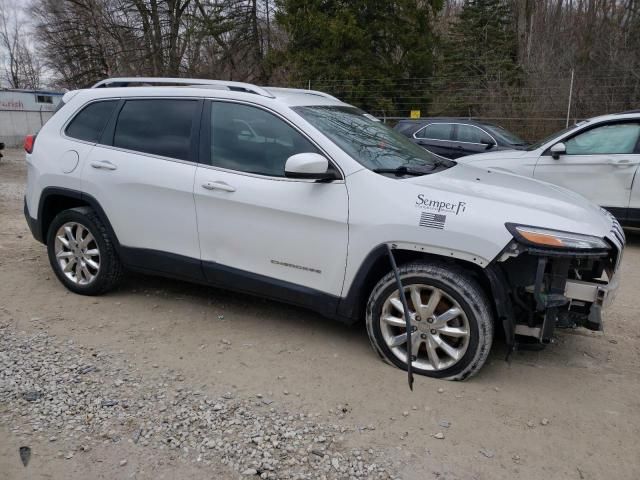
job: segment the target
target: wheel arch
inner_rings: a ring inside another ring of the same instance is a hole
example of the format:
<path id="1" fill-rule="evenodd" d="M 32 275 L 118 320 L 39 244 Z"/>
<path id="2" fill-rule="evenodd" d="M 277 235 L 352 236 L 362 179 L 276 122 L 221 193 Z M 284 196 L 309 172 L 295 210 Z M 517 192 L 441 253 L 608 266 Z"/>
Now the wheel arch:
<path id="1" fill-rule="evenodd" d="M 103 223 L 114 240 L 115 250 L 119 250 L 120 245 L 113 229 L 103 209 L 97 200 L 90 195 L 76 190 L 56 187 L 48 187 L 43 190 L 40 199 L 38 209 L 37 226 L 40 233 L 42 243 L 46 244 L 48 235 L 49 228 L 54 218 L 62 211 L 79 207 L 89 207 L 93 209 Z"/>
<path id="2" fill-rule="evenodd" d="M 513 321 L 508 294 L 508 286 L 502 272 L 493 262 L 483 268 L 474 262 L 458 258 L 448 257 L 436 254 L 403 248 L 393 249 L 398 266 L 414 261 L 431 261 L 443 264 L 455 265 L 466 270 L 478 281 L 490 300 L 496 322 L 500 319 L 502 323 L 508 338 L 510 337 L 505 320 Z M 338 315 L 341 320 L 347 323 L 355 323 L 364 318 L 367 300 L 376 283 L 391 270 L 386 244 L 381 244 L 374 248 L 367 256 L 359 268 L 349 288 L 347 295 L 342 298 L 338 307 Z"/>

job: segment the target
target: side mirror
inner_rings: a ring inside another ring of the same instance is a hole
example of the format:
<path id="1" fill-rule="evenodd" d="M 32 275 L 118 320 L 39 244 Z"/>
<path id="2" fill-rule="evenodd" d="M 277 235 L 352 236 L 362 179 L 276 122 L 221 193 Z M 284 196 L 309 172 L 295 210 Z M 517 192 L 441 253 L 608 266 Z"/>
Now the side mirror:
<path id="1" fill-rule="evenodd" d="M 301 153 L 290 156 L 287 160 L 285 166 L 285 176 L 289 178 L 306 179 L 312 179 L 322 181 L 331 181 L 338 178 L 335 172 L 329 169 L 329 164 L 328 159 L 321 155 L 316 153 Z"/>
<path id="2" fill-rule="evenodd" d="M 553 159 L 558 160 L 560 157 L 560 155 L 566 154 L 566 147 L 564 143 L 560 142 L 552 146 L 550 149 L 551 154 Z"/>
<path id="3" fill-rule="evenodd" d="M 486 146 L 485 149 L 488 150 L 493 148 L 497 145 L 496 144 L 493 140 L 488 139 L 484 139 L 480 142 Z"/>

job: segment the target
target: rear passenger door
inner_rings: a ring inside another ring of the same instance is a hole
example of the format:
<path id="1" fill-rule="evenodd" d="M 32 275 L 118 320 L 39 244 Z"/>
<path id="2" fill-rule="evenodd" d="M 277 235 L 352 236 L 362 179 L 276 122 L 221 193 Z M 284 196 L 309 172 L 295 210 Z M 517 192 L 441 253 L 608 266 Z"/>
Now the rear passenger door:
<path id="1" fill-rule="evenodd" d="M 136 266 L 187 277 L 201 276 L 200 258 L 193 191 L 193 184 L 196 170 L 197 140 L 202 104 L 200 99 L 145 98 L 122 100 L 97 144 L 90 153 L 82 172 L 83 191 L 95 198 L 103 208 L 121 245 L 125 262 Z"/>
<path id="2" fill-rule="evenodd" d="M 413 136 L 415 142 L 431 152 L 446 158 L 455 159 L 457 155 L 457 150 L 453 141 L 454 125 L 449 123 L 431 123 L 418 130 Z"/>
<path id="3" fill-rule="evenodd" d="M 455 135 L 457 158 L 468 155 L 486 152 L 490 144 L 496 144 L 495 139 L 484 130 L 476 126 L 468 124 L 456 124 Z"/>

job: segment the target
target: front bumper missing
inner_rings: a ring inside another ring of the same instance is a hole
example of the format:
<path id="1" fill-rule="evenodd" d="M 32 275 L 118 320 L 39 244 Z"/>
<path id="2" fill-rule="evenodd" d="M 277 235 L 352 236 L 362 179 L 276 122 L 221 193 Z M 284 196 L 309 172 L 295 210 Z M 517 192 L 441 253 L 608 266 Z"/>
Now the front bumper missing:
<path id="1" fill-rule="evenodd" d="M 611 241 L 613 247 L 608 253 L 598 252 L 573 252 L 563 255 L 557 253 L 549 254 L 545 251 L 528 249 L 525 254 L 508 260 L 503 264 L 512 279 L 512 293 L 518 308 L 518 318 L 515 322 L 514 335 L 536 338 L 542 344 L 551 343 L 555 328 L 568 328 L 583 327 L 595 331 L 603 330 L 602 310 L 608 307 L 615 299 L 619 284 L 619 266 L 625 244 Z"/>
<path id="2" fill-rule="evenodd" d="M 570 310 L 572 305 L 585 305 L 589 304 L 589 313 L 582 326 L 591 330 L 600 331 L 603 329 L 602 310 L 610 306 L 615 299 L 619 285 L 619 276 L 617 272 L 610 281 L 590 282 L 572 279 L 567 279 L 565 285 L 564 296 L 568 301 L 568 307 Z M 543 327 L 532 327 L 518 323 L 515 327 L 515 334 L 524 336 L 535 337 L 542 341 L 546 340 Z"/>
<path id="3" fill-rule="evenodd" d="M 614 219 L 610 234 L 605 236 L 610 246 L 608 250 L 580 251 L 560 251 L 526 246 L 513 241 L 497 261 L 507 283 L 507 290 L 512 301 L 512 321 L 504 320 L 509 345 L 515 348 L 523 348 L 536 346 L 523 338 L 516 341 L 515 336 L 532 337 L 542 344 L 551 343 L 554 329 L 583 327 L 596 331 L 603 330 L 602 310 L 608 307 L 615 299 L 619 284 L 619 272 L 625 244 L 624 233 Z"/>

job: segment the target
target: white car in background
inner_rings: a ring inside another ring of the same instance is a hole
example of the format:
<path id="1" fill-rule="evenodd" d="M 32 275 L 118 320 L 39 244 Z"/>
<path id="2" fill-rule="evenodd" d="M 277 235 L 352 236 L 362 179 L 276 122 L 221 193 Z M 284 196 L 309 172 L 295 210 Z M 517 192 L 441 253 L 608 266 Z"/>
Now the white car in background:
<path id="1" fill-rule="evenodd" d="M 583 121 L 530 146 L 524 150 L 511 150 L 482 153 L 461 158 L 456 161 L 478 167 L 511 172 L 555 184 L 577 192 L 613 213 L 624 227 L 640 227 L 640 181 L 637 177 L 640 160 L 640 110 L 631 112 L 601 116 Z"/>

